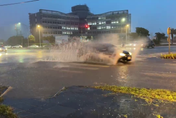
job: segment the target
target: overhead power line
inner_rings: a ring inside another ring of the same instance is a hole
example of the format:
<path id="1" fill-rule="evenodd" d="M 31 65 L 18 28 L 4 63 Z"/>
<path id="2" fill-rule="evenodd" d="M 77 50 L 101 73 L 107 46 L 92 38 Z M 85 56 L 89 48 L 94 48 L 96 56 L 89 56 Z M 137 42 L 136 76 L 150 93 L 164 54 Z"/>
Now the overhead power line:
<path id="1" fill-rule="evenodd" d="M 8 6 L 12 5 L 23 4 L 25 3 L 36 2 L 40 0 L 29 0 L 31 1 L 26 1 L 14 3 L 5 4 L 1 4 L 0 7 L 4 6 Z"/>

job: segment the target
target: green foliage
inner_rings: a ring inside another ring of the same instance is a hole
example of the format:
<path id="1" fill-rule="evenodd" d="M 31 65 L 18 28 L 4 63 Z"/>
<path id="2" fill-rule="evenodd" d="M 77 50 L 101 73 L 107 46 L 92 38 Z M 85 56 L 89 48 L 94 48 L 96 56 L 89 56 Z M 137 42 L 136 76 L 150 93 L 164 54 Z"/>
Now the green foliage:
<path id="1" fill-rule="evenodd" d="M 176 54 L 170 53 L 172 54 L 161 54 L 161 58 L 168 59 L 176 59 Z"/>
<path id="2" fill-rule="evenodd" d="M 146 37 L 150 35 L 148 30 L 144 28 L 140 27 L 136 27 L 136 34 L 137 32 L 138 36 L 142 36 Z"/>
<path id="3" fill-rule="evenodd" d="M 133 39 L 136 40 L 139 36 L 137 33 L 133 32 L 128 34 L 132 40 Z"/>
<path id="4" fill-rule="evenodd" d="M 176 102 L 176 92 L 163 89 L 152 89 L 140 88 L 130 87 L 126 87 L 112 86 L 106 85 L 104 86 L 96 86 L 93 88 L 99 89 L 112 91 L 118 93 L 132 94 L 133 95 L 137 97 L 145 100 L 146 102 L 151 104 L 152 102 L 156 100 L 162 102 L 164 101 L 169 102 Z"/>
<path id="5" fill-rule="evenodd" d="M 161 39 L 165 39 L 166 38 L 165 33 L 160 33 L 159 32 L 155 33 L 156 40 L 155 38 L 154 40 L 155 44 L 160 44 Z"/>
<path id="6" fill-rule="evenodd" d="M 14 36 L 10 37 L 7 41 L 7 44 L 10 45 L 17 45 L 22 44 L 22 42 L 24 38 L 23 36 Z"/>
<path id="7" fill-rule="evenodd" d="M 29 42 L 35 42 L 35 37 L 33 35 L 29 35 L 28 38 Z"/>
<path id="8" fill-rule="evenodd" d="M 17 118 L 17 116 L 13 113 L 13 109 L 11 107 L 1 104 L 0 107 L 0 117 L 11 118 Z"/>
<path id="9" fill-rule="evenodd" d="M 160 115 L 158 114 L 152 114 L 157 117 L 155 118 L 164 118 Z"/>
<path id="10" fill-rule="evenodd" d="M 46 36 L 48 37 L 43 37 L 43 40 L 48 41 L 50 43 L 55 43 L 55 37 L 53 36 Z"/>

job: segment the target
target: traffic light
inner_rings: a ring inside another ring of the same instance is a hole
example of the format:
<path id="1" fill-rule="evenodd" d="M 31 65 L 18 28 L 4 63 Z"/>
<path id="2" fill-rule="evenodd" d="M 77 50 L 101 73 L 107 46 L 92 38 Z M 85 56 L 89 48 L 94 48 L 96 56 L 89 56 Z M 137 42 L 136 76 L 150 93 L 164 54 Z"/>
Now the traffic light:
<path id="1" fill-rule="evenodd" d="M 89 28 L 89 25 L 87 24 L 86 23 L 85 28 Z"/>

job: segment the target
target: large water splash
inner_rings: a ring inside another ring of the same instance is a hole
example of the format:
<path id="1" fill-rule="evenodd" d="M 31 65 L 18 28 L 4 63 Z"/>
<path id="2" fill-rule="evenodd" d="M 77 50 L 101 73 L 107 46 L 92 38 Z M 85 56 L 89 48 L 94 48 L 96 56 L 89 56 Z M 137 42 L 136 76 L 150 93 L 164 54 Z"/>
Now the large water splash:
<path id="1" fill-rule="evenodd" d="M 135 61 L 138 54 L 139 54 L 141 47 L 140 45 L 137 45 L 134 50 L 134 46 L 132 50 L 125 47 L 121 47 L 121 43 L 120 43 L 118 35 L 108 34 L 110 35 L 103 35 L 101 36 L 96 40 L 85 43 L 78 40 L 72 41 L 74 42 L 68 42 L 63 44 L 57 45 L 59 46 L 54 46 L 50 48 L 50 51 L 49 55 L 44 58 L 43 61 L 49 61 L 66 62 L 95 62 L 113 65 L 116 64 L 117 61 L 119 57 L 119 55 L 117 55 L 116 56 L 112 58 L 107 55 L 104 54 L 91 49 L 92 48 L 88 49 L 88 52 L 87 52 L 80 57 L 78 57 L 78 50 L 83 47 L 84 49 L 85 45 L 85 44 L 89 43 L 91 45 L 98 45 L 98 43 L 107 43 L 115 45 L 118 47 L 116 51 L 118 53 L 122 52 L 122 50 L 126 50 L 132 52 L 133 54 L 133 61 Z M 140 44 L 144 44 L 146 42 L 143 40 L 138 40 L 137 42 Z M 127 42 L 130 43 L 132 42 Z"/>

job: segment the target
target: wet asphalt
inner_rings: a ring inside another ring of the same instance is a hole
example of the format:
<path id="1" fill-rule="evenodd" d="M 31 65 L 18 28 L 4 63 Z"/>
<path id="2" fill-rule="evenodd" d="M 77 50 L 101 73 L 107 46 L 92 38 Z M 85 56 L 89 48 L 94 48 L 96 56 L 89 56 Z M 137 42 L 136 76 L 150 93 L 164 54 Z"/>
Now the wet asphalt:
<path id="1" fill-rule="evenodd" d="M 108 65 L 92 64 L 79 62 L 75 63 L 71 62 L 65 62 L 51 61 L 53 60 L 46 61 L 45 58 L 51 52 L 47 50 L 33 49 L 20 49 L 8 50 L 8 54 L 2 54 L 0 58 L 0 84 L 13 87 L 13 89 L 4 97 L 11 98 L 35 98 L 44 99 L 52 97 L 64 87 L 75 86 L 91 86 L 95 85 L 106 84 L 122 86 L 138 87 L 153 88 L 160 88 L 165 89 L 176 90 L 176 70 L 175 68 L 176 64 L 176 60 L 167 60 L 161 59 L 157 56 L 161 53 L 167 53 L 168 48 L 164 46 L 162 47 L 156 47 L 153 49 L 140 49 L 139 54 L 136 54 L 134 60 L 136 60 L 126 64 L 120 63 L 112 66 Z M 176 47 L 171 47 L 172 52 L 176 51 Z M 135 53 L 134 49 L 127 49 Z"/>

